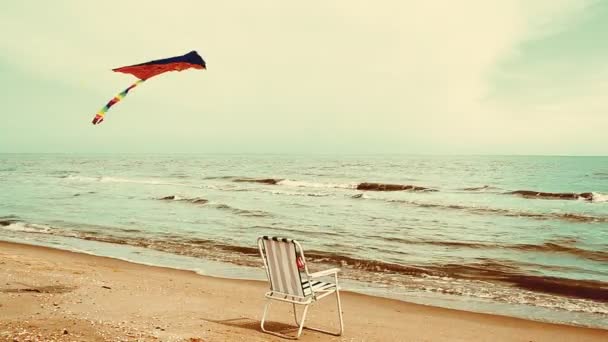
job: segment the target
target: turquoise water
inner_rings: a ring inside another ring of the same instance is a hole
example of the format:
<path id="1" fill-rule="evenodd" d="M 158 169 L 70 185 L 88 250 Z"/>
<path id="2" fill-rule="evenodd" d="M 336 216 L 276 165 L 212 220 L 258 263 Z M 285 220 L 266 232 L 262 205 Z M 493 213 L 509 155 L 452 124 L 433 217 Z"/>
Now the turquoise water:
<path id="1" fill-rule="evenodd" d="M 249 268 L 256 275 L 261 265 L 255 246 L 259 235 L 276 235 L 298 239 L 306 249 L 309 262 L 322 266 L 341 265 L 344 278 L 357 290 L 420 302 L 481 311 L 492 311 L 536 319 L 608 327 L 608 157 L 472 156 L 344 156 L 228 155 L 70 155 L 0 154 L 0 239 L 29 242 L 120 257 L 127 253 L 132 260 L 147 253 L 145 262 L 160 264 L 170 259 L 172 267 L 193 268 L 193 259 L 213 268 L 213 272 L 229 276 L 231 268 Z M 365 191 L 356 189 L 363 182 L 421 186 L 428 191 Z M 547 193 L 533 198 L 512 192 L 520 190 Z"/>

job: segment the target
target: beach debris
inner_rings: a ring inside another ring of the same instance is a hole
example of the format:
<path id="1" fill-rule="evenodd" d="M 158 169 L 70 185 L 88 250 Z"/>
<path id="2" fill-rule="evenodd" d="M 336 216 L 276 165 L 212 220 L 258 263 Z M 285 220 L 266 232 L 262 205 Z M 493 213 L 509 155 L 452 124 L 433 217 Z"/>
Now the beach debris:
<path id="1" fill-rule="evenodd" d="M 101 285 L 102 288 L 107 289 L 111 289 L 111 287 L 103 285 L 102 287 Z"/>
<path id="2" fill-rule="evenodd" d="M 56 294 L 65 293 L 73 291 L 74 289 L 73 287 L 58 285 L 52 285 L 50 286 L 29 286 L 25 287 L 17 288 L 4 289 L 0 290 L 1 293 L 23 293 L 21 292 L 29 293 L 33 293 Z"/>
<path id="3" fill-rule="evenodd" d="M 181 56 L 179 56 L 151 61 L 134 65 L 126 66 L 113 69 L 113 71 L 131 74 L 139 79 L 114 97 L 103 107 L 97 112 L 92 122 L 95 125 L 102 122 L 107 111 L 114 105 L 120 101 L 134 88 L 148 79 L 166 72 L 173 71 L 181 71 L 192 68 L 197 69 L 206 69 L 206 63 L 196 51 L 192 51 Z"/>

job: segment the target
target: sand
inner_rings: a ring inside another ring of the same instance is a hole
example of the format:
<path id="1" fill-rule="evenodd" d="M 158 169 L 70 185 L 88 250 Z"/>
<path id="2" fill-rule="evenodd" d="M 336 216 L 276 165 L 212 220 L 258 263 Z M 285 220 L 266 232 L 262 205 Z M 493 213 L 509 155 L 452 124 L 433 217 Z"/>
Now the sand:
<path id="1" fill-rule="evenodd" d="M 259 327 L 267 284 L 263 282 L 225 279 L 203 276 L 187 271 L 141 265 L 113 259 L 40 247 L 0 242 L 0 341 L 287 341 L 261 332 Z M 344 291 L 342 296 L 345 325 L 344 335 L 340 337 L 305 330 L 300 340 L 305 341 L 550 341 L 608 341 L 608 330 L 593 329 L 537 322 L 495 315 L 473 313 L 421 305 L 363 295 Z M 337 326 L 337 315 L 334 298 L 330 297 L 312 306 L 307 324 L 336 330 Z M 284 332 L 293 332 L 290 304 L 274 304 L 269 327 Z"/>

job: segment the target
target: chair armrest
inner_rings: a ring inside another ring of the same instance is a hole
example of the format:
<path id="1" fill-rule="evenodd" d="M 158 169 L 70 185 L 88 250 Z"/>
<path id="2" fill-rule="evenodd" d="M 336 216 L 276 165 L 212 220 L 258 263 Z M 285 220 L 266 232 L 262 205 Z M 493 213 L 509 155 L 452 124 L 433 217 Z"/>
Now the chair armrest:
<path id="1" fill-rule="evenodd" d="M 340 270 L 340 268 L 334 268 L 326 270 L 317 272 L 315 272 L 308 275 L 312 278 L 316 278 L 331 275 L 338 273 Z"/>

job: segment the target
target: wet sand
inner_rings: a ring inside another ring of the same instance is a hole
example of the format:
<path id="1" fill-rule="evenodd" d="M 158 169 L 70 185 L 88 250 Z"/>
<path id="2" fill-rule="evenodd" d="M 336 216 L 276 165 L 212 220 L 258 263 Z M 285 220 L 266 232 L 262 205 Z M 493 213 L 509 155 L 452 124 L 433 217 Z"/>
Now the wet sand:
<path id="1" fill-rule="evenodd" d="M 135 341 L 286 341 L 262 332 L 259 327 L 267 286 L 266 282 L 223 279 L 203 276 L 191 272 L 136 264 L 113 259 L 40 247 L 0 242 L 0 341 Z M 481 314 L 414 304 L 369 296 L 344 291 L 342 297 L 346 333 L 341 338 L 305 330 L 301 341 L 584 341 L 608 341 L 608 330 L 593 329 L 537 322 L 495 315 Z M 310 307 L 307 324 L 332 329 L 337 328 L 337 314 L 334 300 L 327 298 Z M 277 303 L 273 304 L 269 327 L 286 332 L 293 332 L 291 305 Z"/>

